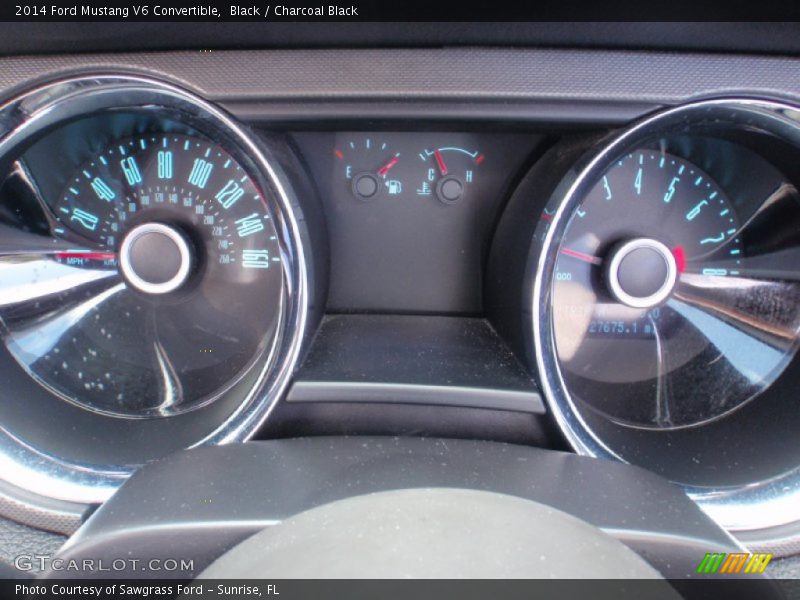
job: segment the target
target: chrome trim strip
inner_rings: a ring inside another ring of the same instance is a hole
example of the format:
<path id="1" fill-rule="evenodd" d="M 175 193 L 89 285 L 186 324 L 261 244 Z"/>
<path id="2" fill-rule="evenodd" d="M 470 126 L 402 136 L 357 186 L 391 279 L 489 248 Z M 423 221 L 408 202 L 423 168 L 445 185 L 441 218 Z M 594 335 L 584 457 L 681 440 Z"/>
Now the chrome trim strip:
<path id="1" fill-rule="evenodd" d="M 82 524 L 83 516 L 86 511 L 85 505 L 56 501 L 48 498 L 36 497 L 28 493 L 10 486 L 4 482 L 0 480 L 0 514 L 13 521 L 38 529 L 54 532 L 68 536 L 72 535 Z"/>
<path id="2" fill-rule="evenodd" d="M 530 391 L 520 391 L 473 387 L 364 382 L 354 382 L 296 381 L 290 389 L 285 400 L 295 403 L 307 403 L 322 402 L 409 404 L 433 405 L 481 408 L 540 414 L 546 413 L 540 394 Z"/>

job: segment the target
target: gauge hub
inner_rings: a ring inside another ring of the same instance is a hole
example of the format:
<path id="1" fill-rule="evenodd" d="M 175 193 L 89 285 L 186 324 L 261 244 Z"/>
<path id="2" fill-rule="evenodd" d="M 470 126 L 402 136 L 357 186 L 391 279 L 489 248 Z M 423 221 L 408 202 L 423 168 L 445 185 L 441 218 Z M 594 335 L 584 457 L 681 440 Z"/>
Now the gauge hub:
<path id="1" fill-rule="evenodd" d="M 120 250 L 120 269 L 127 282 L 139 291 L 149 294 L 164 294 L 172 292 L 183 286 L 189 276 L 193 261 L 189 244 L 185 236 L 174 227 L 160 223 L 145 223 L 134 228 L 124 237 Z"/>
<path id="2" fill-rule="evenodd" d="M 637 238 L 618 245 L 612 251 L 607 269 L 607 279 L 609 290 L 616 301 L 633 308 L 653 308 L 665 301 L 674 288 L 677 278 L 677 264 L 672 252 L 661 242 L 648 238 Z"/>
<path id="3" fill-rule="evenodd" d="M 437 184 L 436 188 L 437 194 L 441 201 L 447 204 L 455 203 L 462 197 L 464 190 L 464 184 L 456 177 L 449 176 L 440 180 Z"/>
<path id="4" fill-rule="evenodd" d="M 357 198 L 364 200 L 370 199 L 376 195 L 380 189 L 378 178 L 374 175 L 370 173 L 361 173 L 353 177 L 352 182 L 352 191 Z"/>

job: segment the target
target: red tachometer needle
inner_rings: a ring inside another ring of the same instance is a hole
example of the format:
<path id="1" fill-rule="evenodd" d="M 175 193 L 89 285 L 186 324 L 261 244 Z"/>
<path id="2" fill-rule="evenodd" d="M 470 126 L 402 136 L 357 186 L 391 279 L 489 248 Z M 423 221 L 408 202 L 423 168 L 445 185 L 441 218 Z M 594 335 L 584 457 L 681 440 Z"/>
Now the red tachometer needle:
<path id="1" fill-rule="evenodd" d="M 442 176 L 447 176 L 448 170 L 441 153 L 439 150 L 435 150 L 434 155 L 436 162 Z"/>
<path id="2" fill-rule="evenodd" d="M 574 250 L 567 248 L 561 248 L 560 253 L 564 254 L 583 261 L 594 265 L 598 265 L 602 264 L 602 259 L 599 257 L 587 254 Z"/>
<path id="3" fill-rule="evenodd" d="M 56 258 L 61 259 L 66 259 L 77 258 L 93 260 L 112 260 L 116 259 L 116 254 L 112 253 L 108 253 L 87 251 L 70 251 L 66 252 L 59 252 L 55 254 Z"/>
<path id="4" fill-rule="evenodd" d="M 686 259 L 685 252 L 682 246 L 677 246 L 672 249 L 672 253 L 675 260 L 676 266 L 678 273 L 684 273 L 686 269 Z"/>
<path id="5" fill-rule="evenodd" d="M 394 156 L 393 158 L 377 171 L 377 175 L 382 178 L 385 178 L 391 168 L 396 165 L 399 161 L 399 156 Z"/>

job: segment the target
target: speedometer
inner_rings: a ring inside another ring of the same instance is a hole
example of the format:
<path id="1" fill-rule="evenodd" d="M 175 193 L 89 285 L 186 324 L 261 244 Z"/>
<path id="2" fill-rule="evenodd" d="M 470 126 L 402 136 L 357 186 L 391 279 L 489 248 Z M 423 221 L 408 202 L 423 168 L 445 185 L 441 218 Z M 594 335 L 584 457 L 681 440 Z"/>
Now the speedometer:
<path id="1" fill-rule="evenodd" d="M 0 455 L 4 481 L 40 498 L 57 498 L 79 505 L 102 502 L 138 465 L 186 447 L 247 440 L 256 432 L 285 390 L 296 367 L 310 323 L 317 320 L 321 284 L 316 259 L 325 235 L 318 221 L 305 219 L 304 209 L 317 200 L 285 136 L 263 138 L 205 100 L 163 83 L 134 77 L 96 75 L 54 82 L 25 94 L 0 109 L 6 129 L 0 135 L 0 342 Z"/>
<path id="2" fill-rule="evenodd" d="M 281 308 L 282 275 L 277 234 L 262 193 L 235 160 L 220 145 L 203 138 L 171 134 L 151 134 L 117 140 L 74 172 L 53 208 L 57 236 L 74 243 L 76 247 L 53 254 L 56 261 L 74 272 L 72 285 L 46 301 L 35 291 L 5 317 L 7 347 L 15 358 L 42 383 L 68 400 L 94 410 L 126 416 L 173 415 L 210 401 L 250 366 L 267 348 L 275 333 Z"/>

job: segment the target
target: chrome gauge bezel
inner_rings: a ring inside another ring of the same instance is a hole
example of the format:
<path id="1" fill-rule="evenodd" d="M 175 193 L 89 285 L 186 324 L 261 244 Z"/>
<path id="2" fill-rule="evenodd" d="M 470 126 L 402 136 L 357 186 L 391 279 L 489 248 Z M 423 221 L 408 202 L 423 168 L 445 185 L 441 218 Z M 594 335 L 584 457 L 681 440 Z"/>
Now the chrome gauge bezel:
<path id="1" fill-rule="evenodd" d="M 307 261 L 306 237 L 301 227 L 298 202 L 289 179 L 267 148 L 242 126 L 220 109 L 191 93 L 170 84 L 145 77 L 121 75 L 92 75 L 63 79 L 42 85 L 9 101 L 0 108 L 0 163 L 12 160 L 45 132 L 77 119 L 105 112 L 124 111 L 161 111 L 201 132 L 214 132 L 228 142 L 231 155 L 248 165 L 257 184 L 271 195 L 272 217 L 278 234 L 284 286 L 279 330 L 260 364 L 249 377 L 244 398 L 234 409 L 214 415 L 220 419 L 208 425 L 190 446 L 246 441 L 264 421 L 285 389 L 297 364 L 309 314 L 310 270 Z M 25 439 L 24 432 L 15 431 L 0 423 L 0 477 L 9 488 L 21 491 L 17 501 L 31 506 L 33 511 L 59 501 L 73 507 L 101 503 L 109 497 L 139 465 L 134 461 L 118 464 L 90 464 L 39 450 Z"/>
<path id="2" fill-rule="evenodd" d="M 782 102 L 753 98 L 723 98 L 700 101 L 665 110 L 643 120 L 586 154 L 568 171 L 549 197 L 545 208 L 548 220 L 539 224 L 534 235 L 535 240 L 529 264 L 534 276 L 525 295 L 530 294 L 528 330 L 531 334 L 531 361 L 535 363 L 544 395 L 561 431 L 578 454 L 627 462 L 589 424 L 570 395 L 557 357 L 551 309 L 551 287 L 555 274 L 554 252 L 566 230 L 569 219 L 587 193 L 614 161 L 662 135 L 678 131 L 691 133 L 692 126 L 700 125 L 720 129 L 760 129 L 800 148 L 800 108 Z M 681 484 L 687 493 L 709 516 L 752 548 L 766 548 L 777 554 L 786 553 L 800 543 L 800 468 L 792 468 L 777 476 L 732 486 Z"/>

